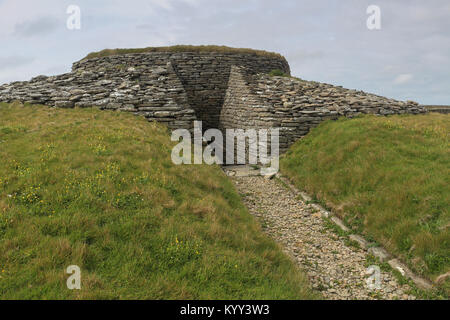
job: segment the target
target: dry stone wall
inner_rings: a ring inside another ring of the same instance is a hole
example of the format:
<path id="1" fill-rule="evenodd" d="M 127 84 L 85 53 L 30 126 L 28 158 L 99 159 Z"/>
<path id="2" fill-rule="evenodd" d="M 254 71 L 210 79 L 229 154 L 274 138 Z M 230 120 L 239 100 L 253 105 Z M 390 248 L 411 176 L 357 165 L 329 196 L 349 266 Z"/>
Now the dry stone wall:
<path id="1" fill-rule="evenodd" d="M 196 118 L 203 121 L 203 129 L 219 127 L 219 116 L 223 103 L 229 80 L 230 69 L 233 65 L 244 66 L 252 73 L 266 73 L 278 69 L 290 74 L 289 65 L 285 59 L 271 56 L 264 56 L 253 54 L 219 53 L 209 52 L 202 53 L 183 52 L 177 53 L 150 53 L 119 55 L 92 59 L 75 63 L 73 67 L 73 72 L 100 70 L 104 68 L 124 68 L 134 68 L 136 73 L 144 72 L 163 64 L 171 63 L 173 70 L 180 81 L 187 96 L 189 106 L 195 111 Z M 174 93 L 177 88 L 166 87 Z"/>
<path id="2" fill-rule="evenodd" d="M 335 119 L 341 116 L 352 117 L 361 114 L 374 114 L 383 115 L 409 113 L 424 113 L 425 109 L 412 101 L 403 102 L 355 90 L 350 90 L 337 86 L 289 77 L 273 77 L 266 74 L 253 74 L 243 67 L 232 67 L 229 83 L 220 117 L 221 128 L 280 128 L 280 151 L 284 151 L 299 138 L 307 134 L 310 129 L 326 119 Z"/>
<path id="3" fill-rule="evenodd" d="M 191 52 L 163 53 L 143 53 L 119 55 L 90 59 L 74 63 L 70 73 L 51 77 L 39 76 L 30 81 L 18 82 L 0 86 L 0 101 L 10 101 L 17 100 L 34 104 L 44 104 L 63 108 L 97 106 L 103 109 L 111 109 L 132 112 L 146 117 L 151 121 L 165 122 L 170 128 L 192 128 L 193 119 L 203 120 L 203 129 L 219 127 L 219 117 L 228 83 L 231 67 L 235 65 L 244 66 L 253 73 L 268 72 L 277 68 L 289 74 L 290 70 L 286 60 L 280 57 L 251 54 L 221 53 L 195 53 Z"/>
<path id="4" fill-rule="evenodd" d="M 0 101 L 10 102 L 16 100 L 33 104 L 41 104 L 63 108 L 82 107 L 98 107 L 102 109 L 126 111 L 144 116 L 150 121 L 157 121 L 165 123 L 171 128 L 192 128 L 192 122 L 196 119 L 194 110 L 190 107 L 185 90 L 179 78 L 175 73 L 171 62 L 166 59 L 150 59 L 144 64 L 137 66 L 122 64 L 123 59 L 106 59 L 97 62 L 96 66 L 76 66 L 72 72 L 63 75 L 47 77 L 41 76 L 34 78 L 28 82 L 16 82 L 0 87 Z"/>
<path id="5" fill-rule="evenodd" d="M 0 101 L 9 102 L 16 100 L 31 103 L 65 108 L 80 107 L 97 107 L 104 109 L 125 111 L 144 116 L 150 121 L 164 122 L 170 129 L 183 128 L 192 129 L 194 120 L 203 120 L 203 129 L 214 128 L 281 128 L 280 137 L 281 152 L 285 150 L 294 142 L 323 120 L 343 116 L 351 117 L 363 113 L 370 113 L 383 115 L 402 113 L 422 113 L 426 110 L 414 102 L 403 102 L 340 87 L 288 77 L 272 77 L 267 74 L 276 69 L 290 75 L 290 69 L 286 60 L 280 56 L 245 53 L 191 52 L 150 52 L 116 55 L 85 60 L 74 63 L 71 72 L 56 76 L 38 76 L 29 81 L 15 82 L 0 86 Z"/>

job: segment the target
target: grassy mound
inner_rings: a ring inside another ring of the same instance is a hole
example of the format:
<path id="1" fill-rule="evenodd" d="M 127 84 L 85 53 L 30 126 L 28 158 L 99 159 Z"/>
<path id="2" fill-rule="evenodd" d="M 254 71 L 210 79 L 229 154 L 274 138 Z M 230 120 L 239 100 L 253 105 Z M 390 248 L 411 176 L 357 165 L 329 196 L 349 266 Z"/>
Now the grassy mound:
<path id="1" fill-rule="evenodd" d="M 90 53 L 84 58 L 82 60 L 109 56 L 114 55 L 134 53 L 162 52 L 193 52 L 206 53 L 210 52 L 225 53 L 248 54 L 252 54 L 262 56 L 273 57 L 282 59 L 286 59 L 282 55 L 275 53 L 265 51 L 261 50 L 257 50 L 245 48 L 233 48 L 225 46 L 209 45 L 196 46 L 190 45 L 174 45 L 176 46 L 160 47 L 134 48 L 129 48 L 105 49 L 98 52 L 94 52 Z"/>
<path id="2" fill-rule="evenodd" d="M 295 144 L 281 161 L 281 168 L 294 182 L 299 188 L 306 190 L 327 206 L 331 208 L 356 230 L 381 243 L 392 252 L 401 255 L 415 271 L 433 278 L 448 271 L 450 267 L 450 209 L 450 158 L 449 147 L 450 119 L 448 115 L 429 114 L 417 116 L 397 116 L 383 117 L 367 116 L 351 120 L 346 119 L 324 122 Z"/>
<path id="3" fill-rule="evenodd" d="M 179 166 L 172 164 L 170 156 L 172 144 L 165 128 L 129 114 L 86 109 L 69 110 L 0 104 L 0 254 L 0 298 L 44 299 L 239 299 L 300 299 L 311 298 L 304 275 L 299 273 L 277 245 L 265 236 L 255 220 L 249 215 L 232 185 L 218 167 L 205 165 Z M 68 275 L 64 272 L 69 265 L 78 265 L 81 269 L 81 290 L 70 290 L 65 286 Z"/>

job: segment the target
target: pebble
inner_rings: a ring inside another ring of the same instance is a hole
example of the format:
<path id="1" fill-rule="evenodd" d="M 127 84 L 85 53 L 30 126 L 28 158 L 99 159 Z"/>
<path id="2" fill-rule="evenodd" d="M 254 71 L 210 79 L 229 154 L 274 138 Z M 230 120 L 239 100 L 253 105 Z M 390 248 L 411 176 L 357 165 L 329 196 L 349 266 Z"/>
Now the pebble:
<path id="1" fill-rule="evenodd" d="M 258 218 L 264 226 L 263 230 L 278 243 L 282 245 L 283 249 L 308 276 L 312 289 L 320 291 L 325 299 L 339 300 L 360 299 L 392 299 L 413 300 L 417 298 L 406 293 L 410 288 L 406 285 L 400 285 L 392 273 L 381 270 L 381 286 L 379 290 L 369 288 L 366 281 L 370 275 L 366 271 L 368 265 L 367 258 L 367 252 L 360 248 L 348 247 L 345 243 L 345 237 L 338 237 L 330 230 L 325 227 L 323 219 L 318 215 L 312 214 L 314 209 L 297 198 L 293 192 L 282 185 L 275 179 L 270 180 L 259 176 L 241 177 L 231 177 L 239 192 L 243 195 L 243 200 L 252 215 Z"/>

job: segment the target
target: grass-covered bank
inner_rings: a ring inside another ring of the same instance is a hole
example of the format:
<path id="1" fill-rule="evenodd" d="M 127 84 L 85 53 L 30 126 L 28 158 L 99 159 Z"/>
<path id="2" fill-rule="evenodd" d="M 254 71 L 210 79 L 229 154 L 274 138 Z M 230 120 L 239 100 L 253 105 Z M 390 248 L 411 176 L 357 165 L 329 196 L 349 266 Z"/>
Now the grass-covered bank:
<path id="1" fill-rule="evenodd" d="M 248 213 L 231 183 L 217 166 L 175 166 L 170 159 L 172 143 L 165 128 L 129 114 L 101 111 L 93 109 L 54 109 L 43 107 L 0 104 L 0 298 L 41 299 L 302 299 L 313 298 L 303 274 L 298 271 L 277 245 L 263 234 L 258 224 Z M 70 265 L 78 265 L 81 269 L 82 290 L 67 290 L 65 269 Z"/>
<path id="2" fill-rule="evenodd" d="M 450 188 L 450 147 L 449 143 L 450 119 L 448 115 L 430 114 L 415 116 L 410 115 L 385 117 L 367 116 L 351 120 L 345 119 L 324 122 L 295 144 L 281 160 L 281 169 L 299 188 L 307 191 L 327 206 L 331 208 L 356 230 L 380 243 L 392 252 L 401 256 L 413 270 L 434 279 L 438 275 L 448 272 L 450 268 Z M 448 290 L 449 280 L 444 285 Z"/>

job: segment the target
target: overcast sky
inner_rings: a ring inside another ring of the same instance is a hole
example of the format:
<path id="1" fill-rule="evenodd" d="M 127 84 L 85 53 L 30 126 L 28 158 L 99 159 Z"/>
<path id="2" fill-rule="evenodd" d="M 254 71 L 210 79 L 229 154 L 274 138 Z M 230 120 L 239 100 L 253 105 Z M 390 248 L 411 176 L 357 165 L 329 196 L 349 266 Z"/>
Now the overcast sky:
<path id="1" fill-rule="evenodd" d="M 180 44 L 213 44 L 260 49 L 282 53 L 288 60 L 293 74 L 303 79 L 331 83 L 403 100 L 414 100 L 424 104 L 450 104 L 450 0 L 444 0 L 254 0 L 38 0 L 0 0 L 0 83 L 28 79 L 39 74 L 52 75 L 70 71 L 72 63 L 82 58 L 88 53 L 106 48 L 160 46 Z M 68 16 L 66 12 L 68 5 L 77 5 L 81 10 L 81 30 L 70 30 L 65 26 Z M 372 4 L 381 8 L 381 30 L 368 30 L 366 23 L 368 16 L 367 7 Z"/>

